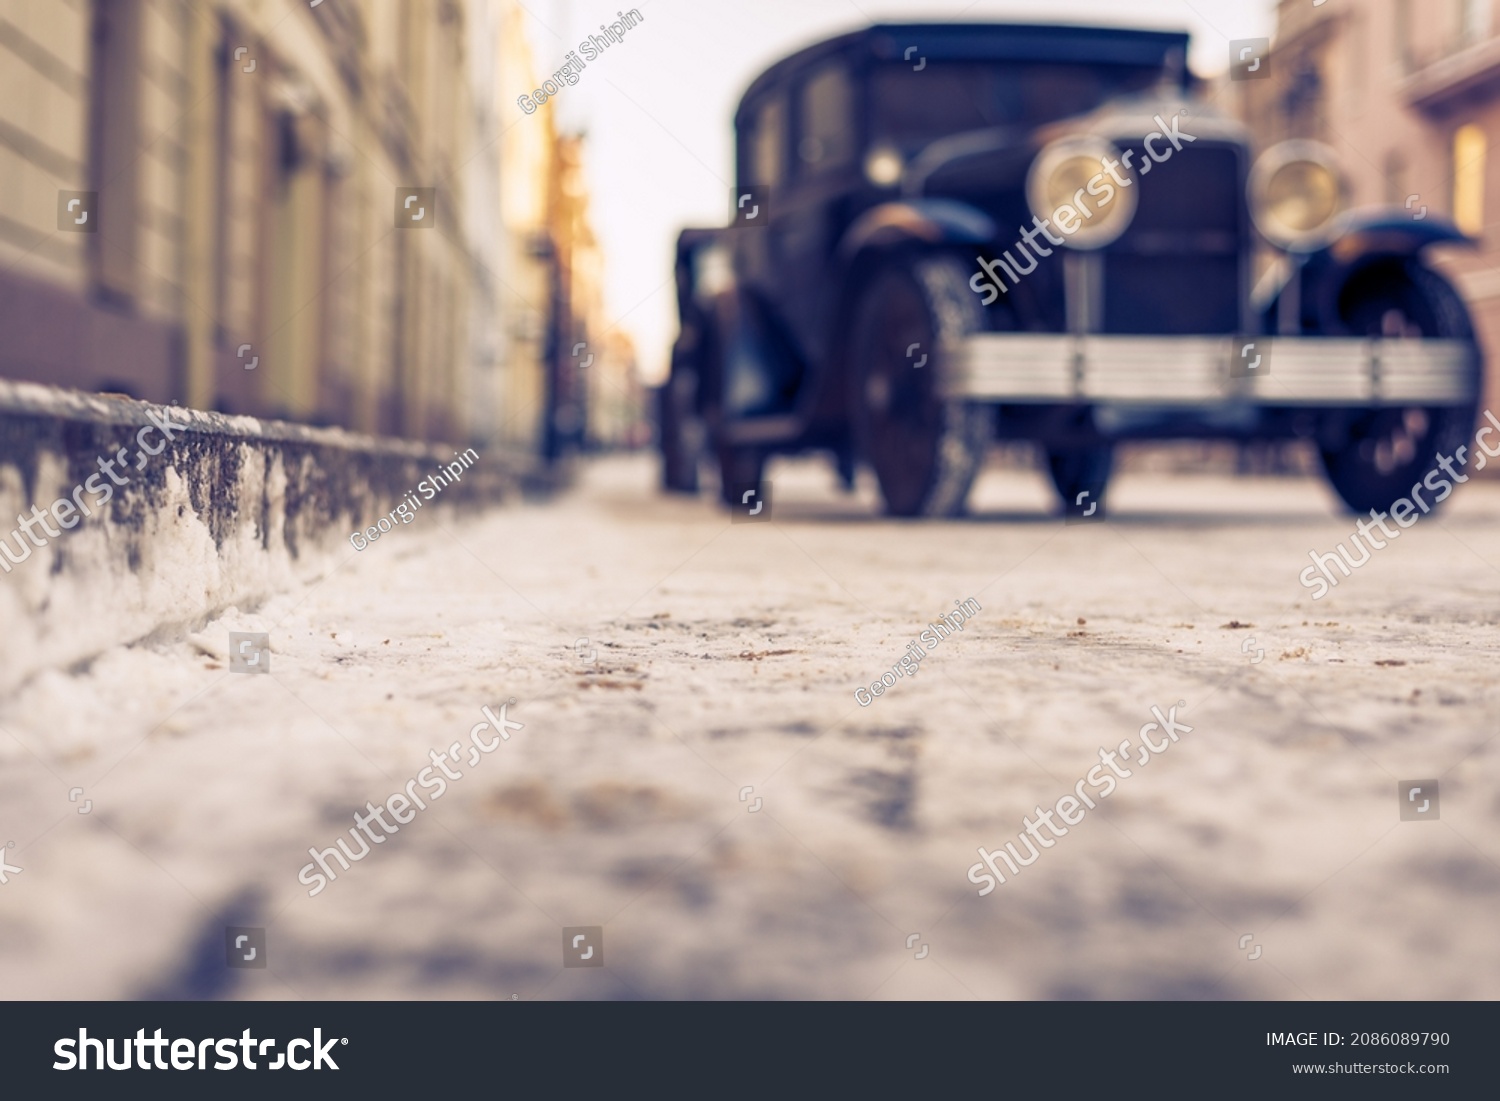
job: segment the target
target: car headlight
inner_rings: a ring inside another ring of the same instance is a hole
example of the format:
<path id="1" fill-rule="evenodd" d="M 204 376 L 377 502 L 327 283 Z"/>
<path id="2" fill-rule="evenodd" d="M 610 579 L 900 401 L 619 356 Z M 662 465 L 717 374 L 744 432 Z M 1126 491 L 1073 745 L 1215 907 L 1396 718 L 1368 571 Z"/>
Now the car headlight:
<path id="1" fill-rule="evenodd" d="M 905 167 L 900 151 L 893 146 L 883 144 L 872 148 L 865 160 L 864 167 L 867 178 L 872 184 L 881 187 L 891 187 L 900 183 Z"/>
<path id="2" fill-rule="evenodd" d="M 1266 151 L 1255 163 L 1249 178 L 1249 197 L 1252 216 L 1258 229 L 1271 242 L 1283 248 L 1300 251 L 1321 244 L 1327 231 L 1346 205 L 1347 187 L 1333 150 L 1320 143 L 1304 140 L 1282 142 Z"/>
<path id="3" fill-rule="evenodd" d="M 1121 166 L 1121 153 L 1112 143 L 1096 137 L 1076 136 L 1053 141 L 1038 154 L 1029 171 L 1025 190 L 1032 214 L 1049 221 L 1063 234 L 1066 245 L 1080 249 L 1096 249 L 1115 241 L 1133 220 L 1136 202 L 1134 186 L 1120 187 L 1108 166 L 1128 180 L 1133 175 Z"/>

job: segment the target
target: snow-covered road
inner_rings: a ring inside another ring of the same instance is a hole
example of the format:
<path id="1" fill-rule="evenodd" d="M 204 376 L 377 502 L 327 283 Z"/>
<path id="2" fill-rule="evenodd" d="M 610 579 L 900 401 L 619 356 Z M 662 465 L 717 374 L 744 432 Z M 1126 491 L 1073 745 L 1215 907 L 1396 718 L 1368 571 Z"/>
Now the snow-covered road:
<path id="1" fill-rule="evenodd" d="M 107 653 L 84 669 L 38 675 L 0 706 L 0 843 L 8 872 L 0 890 L 0 998 L 442 998 L 753 997 L 894 998 L 1500 998 L 1500 484 L 1470 485 L 1315 603 L 1297 575 L 1353 529 L 1318 482 L 1122 476 L 1107 524 L 1060 524 L 1036 476 L 994 470 L 980 484 L 967 522 L 903 523 L 873 517 L 868 493 L 843 499 L 818 465 L 776 466 L 773 522 L 735 525 L 709 502 L 658 498 L 649 462 L 635 457 L 596 463 L 572 495 L 461 520 L 429 514 L 334 565 L 319 583 L 215 620 L 190 638 L 161 638 Z M 1107 751 L 1151 722 L 1154 705 L 1192 728 L 1126 777 L 1065 835 L 1042 832 L 1039 858 L 982 897 L 968 870 L 1082 783 Z M 855 700 L 939 614 L 972 597 L 982 609 L 868 707 Z M 341 836 L 355 854 L 367 805 L 407 821 L 377 843 L 321 889 L 300 871 Z M 270 632 L 270 676 L 229 672 L 228 631 Z M 1437 820 L 1401 821 L 1401 782 L 1438 780 Z M 257 968 L 226 967 L 227 927 L 265 930 Z M 564 967 L 566 927 L 603 927 L 594 966 Z M 505 704 L 514 727 L 504 741 L 475 727 Z"/>

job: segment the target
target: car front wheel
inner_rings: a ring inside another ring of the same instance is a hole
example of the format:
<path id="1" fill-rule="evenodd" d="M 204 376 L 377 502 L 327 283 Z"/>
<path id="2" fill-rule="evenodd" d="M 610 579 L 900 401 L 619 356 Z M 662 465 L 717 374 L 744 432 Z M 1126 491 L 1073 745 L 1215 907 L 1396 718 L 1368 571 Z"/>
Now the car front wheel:
<path id="1" fill-rule="evenodd" d="M 720 468 L 720 496 L 723 504 L 732 508 L 748 502 L 752 495 L 763 495 L 766 454 L 756 447 L 731 445 L 726 443 L 719 446 L 718 453 Z"/>
<path id="2" fill-rule="evenodd" d="M 1389 509 L 1394 502 L 1413 493 L 1433 472 L 1443 477 L 1438 458 L 1454 456 L 1473 432 L 1477 402 L 1455 407 L 1399 407 L 1367 411 L 1349 424 L 1339 443 L 1323 447 L 1321 455 L 1329 481 L 1347 507 L 1357 514 Z M 1394 338 L 1440 338 L 1473 341 L 1473 330 L 1462 301 L 1447 282 L 1427 270 L 1413 267 L 1402 271 L 1382 270 L 1352 281 L 1340 309 L 1349 335 Z M 1433 502 L 1418 488 L 1419 502 L 1426 510 Z M 1480 387 L 1477 377 L 1472 385 L 1476 394 Z M 1478 372 L 1478 352 L 1472 359 Z"/>
<path id="3" fill-rule="evenodd" d="M 1093 516 L 1104 507 L 1104 496 L 1113 468 L 1113 449 L 1107 445 L 1046 449 L 1045 456 L 1049 475 L 1067 515 Z"/>
<path id="4" fill-rule="evenodd" d="M 926 257 L 887 265 L 873 277 L 854 310 L 851 343 L 854 419 L 862 456 L 875 470 L 887 512 L 896 516 L 952 516 L 960 513 L 985 455 L 990 436 L 992 411 L 983 405 L 943 397 L 940 382 L 950 367 L 948 359 L 958 341 L 982 327 L 982 312 L 974 293 L 966 286 L 964 267 L 951 257 Z"/>

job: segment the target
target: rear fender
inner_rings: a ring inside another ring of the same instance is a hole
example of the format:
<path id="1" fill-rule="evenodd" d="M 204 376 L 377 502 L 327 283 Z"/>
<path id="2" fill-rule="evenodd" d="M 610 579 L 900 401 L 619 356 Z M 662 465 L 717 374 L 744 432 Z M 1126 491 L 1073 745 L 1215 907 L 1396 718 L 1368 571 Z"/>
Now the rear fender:
<path id="1" fill-rule="evenodd" d="M 720 388 L 721 416 L 725 420 L 794 413 L 807 372 L 789 337 L 766 302 L 742 286 L 720 297 L 717 335 L 722 351 Z"/>

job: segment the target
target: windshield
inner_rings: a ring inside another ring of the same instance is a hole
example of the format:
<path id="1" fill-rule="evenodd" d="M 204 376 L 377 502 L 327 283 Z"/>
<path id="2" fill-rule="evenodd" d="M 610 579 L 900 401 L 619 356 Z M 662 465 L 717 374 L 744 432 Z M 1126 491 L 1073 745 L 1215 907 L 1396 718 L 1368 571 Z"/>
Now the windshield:
<path id="1" fill-rule="evenodd" d="M 1087 112 L 1112 96 L 1146 90 L 1162 79 L 1162 70 L 1156 67 L 1079 65 L 1053 63 L 929 62 L 915 70 L 911 64 L 878 64 L 871 75 L 870 86 L 872 137 L 906 148 L 919 147 L 934 139 L 971 130 L 1010 125 L 1031 127 Z"/>

